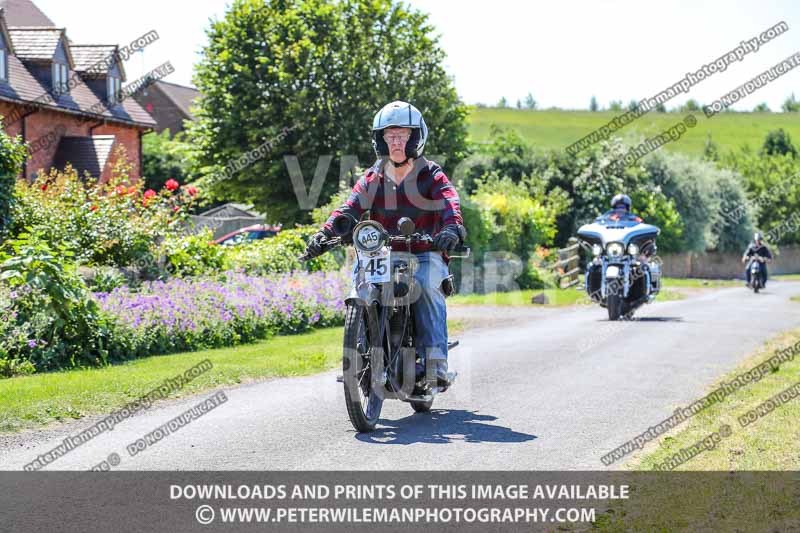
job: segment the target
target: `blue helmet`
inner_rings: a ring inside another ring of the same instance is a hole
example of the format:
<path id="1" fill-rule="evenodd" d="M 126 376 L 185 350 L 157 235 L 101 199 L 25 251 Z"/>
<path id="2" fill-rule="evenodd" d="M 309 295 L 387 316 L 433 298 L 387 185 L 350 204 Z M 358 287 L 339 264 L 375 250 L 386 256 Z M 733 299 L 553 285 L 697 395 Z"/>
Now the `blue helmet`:
<path id="1" fill-rule="evenodd" d="M 629 213 L 631 212 L 632 208 L 632 202 L 629 196 L 622 194 L 618 194 L 611 200 L 611 208 L 616 209 L 620 206 L 624 206 Z"/>

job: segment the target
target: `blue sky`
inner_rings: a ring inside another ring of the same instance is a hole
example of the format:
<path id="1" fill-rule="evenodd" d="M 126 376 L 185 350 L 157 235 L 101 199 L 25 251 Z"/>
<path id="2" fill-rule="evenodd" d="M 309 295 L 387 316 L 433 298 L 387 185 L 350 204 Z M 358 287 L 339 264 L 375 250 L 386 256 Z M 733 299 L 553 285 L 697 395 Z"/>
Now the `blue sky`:
<path id="1" fill-rule="evenodd" d="M 496 103 L 502 95 L 513 102 L 531 92 L 541 107 L 586 108 L 592 94 L 605 106 L 613 99 L 627 101 L 654 95 L 691 72 L 780 21 L 785 21 L 790 29 L 755 53 L 695 86 L 688 96 L 679 95 L 667 107 L 677 105 L 691 97 L 703 103 L 712 101 L 800 49 L 800 2 L 788 0 L 746 1 L 715 1 L 683 0 L 664 2 L 624 0 L 535 2 L 504 0 L 412 0 L 410 5 L 429 13 L 448 55 L 446 66 L 461 97 L 468 103 Z M 125 43 L 155 28 L 161 38 L 126 63 L 129 81 L 169 59 L 177 70 L 167 80 L 191 85 L 192 68 L 206 39 L 205 32 L 210 18 L 223 17 L 228 0 L 139 0 L 130 3 L 113 0 L 33 0 L 60 26 L 65 26 L 72 41 L 87 43 Z M 793 90 L 800 99 L 800 68 L 734 105 L 738 109 L 750 109 L 763 100 L 775 111 Z"/>

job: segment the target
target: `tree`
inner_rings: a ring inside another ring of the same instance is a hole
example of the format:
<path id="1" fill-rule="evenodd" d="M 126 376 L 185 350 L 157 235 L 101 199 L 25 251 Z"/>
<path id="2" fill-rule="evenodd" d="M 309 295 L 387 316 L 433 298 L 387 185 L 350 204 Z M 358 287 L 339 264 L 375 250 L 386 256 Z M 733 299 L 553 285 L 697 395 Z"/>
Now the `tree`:
<path id="1" fill-rule="evenodd" d="M 247 202 L 266 213 L 270 220 L 286 223 L 308 220 L 310 209 L 327 201 L 339 188 L 340 175 L 354 179 L 352 168 L 371 164 L 376 159 L 368 135 L 376 111 L 393 100 L 405 100 L 421 110 L 430 131 L 425 154 L 447 156 L 446 166 L 451 169 L 466 155 L 466 106 L 460 101 L 451 80 L 442 66 L 444 55 L 427 15 L 392 0 L 234 0 L 222 20 L 213 21 L 207 31 L 208 40 L 196 69 L 195 84 L 202 94 L 190 133 L 200 183 L 214 198 Z M 322 186 L 318 199 L 312 186 L 315 170 L 319 171 Z"/>
<path id="2" fill-rule="evenodd" d="M 610 102 L 609 106 L 609 110 L 611 111 L 618 112 L 622 110 L 622 102 L 618 100 L 614 100 Z"/>
<path id="3" fill-rule="evenodd" d="M 707 132 L 707 138 L 704 145 L 704 152 L 703 159 L 709 161 L 719 161 L 719 151 L 718 146 L 714 143 L 712 139 L 711 132 Z"/>
<path id="4" fill-rule="evenodd" d="M 667 111 L 665 106 L 662 102 L 658 102 L 655 107 L 655 111 L 661 113 L 666 113 Z"/>
<path id="5" fill-rule="evenodd" d="M 760 113 L 766 113 L 771 112 L 771 111 L 767 104 L 763 102 L 754 107 L 753 112 Z"/>
<path id="6" fill-rule="evenodd" d="M 681 112 L 697 112 L 701 110 L 700 104 L 694 99 L 688 99 L 680 108 Z"/>
<path id="7" fill-rule="evenodd" d="M 633 99 L 629 102 L 628 107 L 628 111 L 635 112 L 638 108 L 638 102 L 634 99 Z"/>
<path id="8" fill-rule="evenodd" d="M 171 140 L 169 130 L 165 130 L 161 134 L 153 133 L 144 136 L 142 143 L 142 164 L 145 189 L 161 190 L 168 179 L 173 179 L 182 184 L 186 183 L 192 175 L 190 169 L 191 163 L 188 159 L 189 148 L 184 141 L 184 135 L 181 131 Z"/>
<path id="9" fill-rule="evenodd" d="M 521 109 L 522 107 L 522 103 L 520 99 L 517 99 L 516 104 L 517 109 Z"/>
<path id="10" fill-rule="evenodd" d="M 597 100 L 595 96 L 594 95 L 591 97 L 589 109 L 591 112 L 595 112 L 599 111 L 599 105 Z"/>
<path id="11" fill-rule="evenodd" d="M 497 107 L 500 108 L 507 108 L 508 106 L 508 102 L 507 100 L 503 95 L 498 102 Z"/>
<path id="12" fill-rule="evenodd" d="M 537 108 L 537 103 L 536 101 L 530 92 L 529 92 L 525 98 L 524 102 L 525 108 L 533 110 Z"/>
<path id="13" fill-rule="evenodd" d="M 785 112 L 800 112 L 800 102 L 795 99 L 794 93 L 792 93 L 791 96 L 786 99 L 782 106 L 782 110 Z"/>
<path id="14" fill-rule="evenodd" d="M 793 158 L 797 157 L 798 152 L 796 148 L 792 143 L 789 134 L 782 129 L 769 131 L 762 147 L 762 154 L 770 156 L 775 155 L 783 155 L 790 154 Z"/>

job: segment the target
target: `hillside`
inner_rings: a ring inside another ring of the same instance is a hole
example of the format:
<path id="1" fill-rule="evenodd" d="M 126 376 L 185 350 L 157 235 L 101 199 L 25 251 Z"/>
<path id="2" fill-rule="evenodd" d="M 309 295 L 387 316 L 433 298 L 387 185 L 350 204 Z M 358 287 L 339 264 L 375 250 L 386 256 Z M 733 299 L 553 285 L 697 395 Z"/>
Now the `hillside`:
<path id="1" fill-rule="evenodd" d="M 563 149 L 590 132 L 606 123 L 615 116 L 614 112 L 565 111 L 555 110 L 538 111 L 491 108 L 472 108 L 468 121 L 470 138 L 479 142 L 488 140 L 491 124 L 515 129 L 534 147 L 546 149 Z M 726 150 L 746 144 L 755 149 L 761 146 L 768 131 L 781 128 L 789 133 L 795 145 L 800 145 L 800 114 L 774 113 L 723 113 L 707 119 L 702 112 L 694 113 L 698 123 L 678 140 L 665 146 L 666 150 L 678 150 L 682 152 L 697 155 L 701 154 L 709 131 L 720 150 Z M 658 113 L 652 112 L 625 126 L 619 133 L 624 138 L 639 140 L 663 131 L 682 119 L 687 113 Z"/>

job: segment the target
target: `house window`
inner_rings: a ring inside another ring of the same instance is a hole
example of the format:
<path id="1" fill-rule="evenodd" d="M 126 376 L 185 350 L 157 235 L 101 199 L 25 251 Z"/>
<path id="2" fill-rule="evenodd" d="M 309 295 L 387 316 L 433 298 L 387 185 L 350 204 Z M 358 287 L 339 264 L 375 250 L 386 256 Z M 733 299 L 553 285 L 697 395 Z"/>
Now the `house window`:
<path id="1" fill-rule="evenodd" d="M 66 65 L 54 62 L 52 66 L 53 70 L 53 89 L 56 94 L 64 94 L 68 92 L 68 69 Z"/>
<path id="2" fill-rule="evenodd" d="M 114 104 L 120 101 L 121 80 L 117 77 L 109 76 L 107 79 L 107 86 L 108 102 Z"/>
<path id="3" fill-rule="evenodd" d="M 7 70 L 7 53 L 5 49 L 0 49 L 0 81 L 8 81 Z"/>

